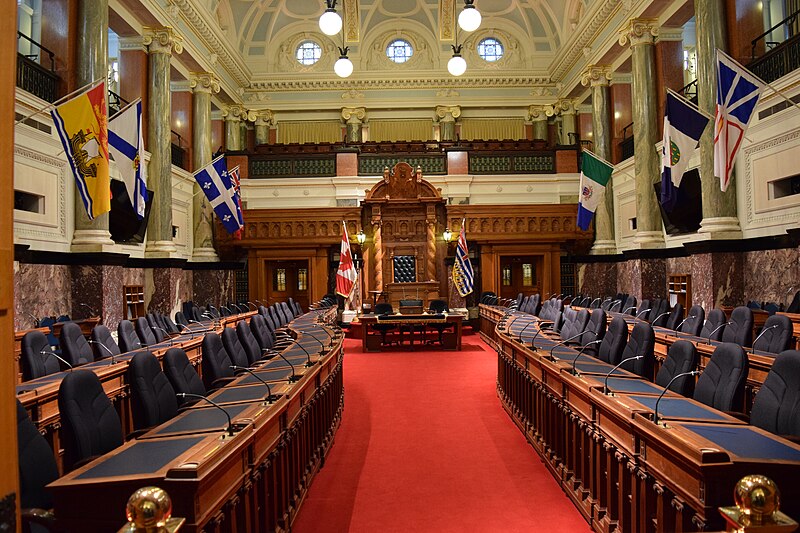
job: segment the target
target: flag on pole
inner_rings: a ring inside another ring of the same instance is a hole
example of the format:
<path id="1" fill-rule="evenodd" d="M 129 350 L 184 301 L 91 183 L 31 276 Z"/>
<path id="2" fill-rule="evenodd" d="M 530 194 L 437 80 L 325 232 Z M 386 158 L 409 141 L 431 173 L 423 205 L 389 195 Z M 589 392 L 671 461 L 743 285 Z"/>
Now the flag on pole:
<path id="1" fill-rule="evenodd" d="M 578 207 L 577 226 L 584 231 L 588 229 L 597 207 L 603 200 L 606 187 L 614 169 L 611 164 L 587 150 L 582 150 L 582 167 L 580 179 L 580 195 Z"/>
<path id="2" fill-rule="evenodd" d="M 762 81 L 721 50 L 717 50 L 717 98 L 714 137 L 714 175 L 720 179 L 721 191 L 726 191 L 731 179 L 735 159 L 758 101 L 765 87 Z"/>
<path id="3" fill-rule="evenodd" d="M 474 272 L 470 261 L 465 231 L 465 219 L 462 219 L 462 223 L 456 247 L 456 256 L 454 265 L 452 271 L 452 280 L 461 297 L 465 297 L 474 291 Z"/>
<path id="4" fill-rule="evenodd" d="M 138 99 L 111 119 L 109 123 L 108 141 L 110 154 L 116 162 L 123 181 L 125 183 L 131 204 L 139 219 L 143 219 L 145 214 L 145 207 L 148 196 L 146 186 L 145 167 L 142 163 L 144 148 L 142 132 L 142 101 Z"/>
<path id="5" fill-rule="evenodd" d="M 75 179 L 78 193 L 82 200 L 90 220 L 110 210 L 110 186 L 108 145 L 106 91 L 105 82 L 101 82 L 53 109 L 51 114 Z"/>
<path id="6" fill-rule="evenodd" d="M 678 190 L 683 176 L 688 168 L 689 162 L 699 145 L 699 140 L 709 121 L 708 117 L 684 98 L 668 89 L 666 97 L 663 130 L 661 202 L 667 212 L 672 212 L 678 200 Z"/>
<path id="7" fill-rule="evenodd" d="M 233 234 L 242 227 L 238 197 L 229 174 L 224 156 L 219 156 L 202 169 L 194 173 L 195 179 L 210 202 L 213 209 L 221 221 L 223 226 L 229 233 Z"/>
<path id="8" fill-rule="evenodd" d="M 238 210 L 237 212 L 239 217 L 240 229 L 233 234 L 234 239 L 242 239 L 243 233 L 243 215 L 241 199 L 240 176 L 240 166 L 237 166 L 232 169 L 229 172 L 230 177 L 234 188 L 236 201 Z"/>
<path id="9" fill-rule="evenodd" d="M 342 239 L 341 244 L 339 265 L 336 277 L 336 293 L 346 298 L 350 296 L 357 278 L 357 273 L 351 253 L 349 240 L 346 225 L 343 221 L 342 230 Z"/>

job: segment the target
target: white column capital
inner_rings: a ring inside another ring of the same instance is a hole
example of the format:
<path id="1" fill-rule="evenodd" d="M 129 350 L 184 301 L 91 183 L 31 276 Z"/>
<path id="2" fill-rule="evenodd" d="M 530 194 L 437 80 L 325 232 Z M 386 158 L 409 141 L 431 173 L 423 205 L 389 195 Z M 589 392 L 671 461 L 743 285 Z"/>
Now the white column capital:
<path id="1" fill-rule="evenodd" d="M 589 65 L 581 75 L 581 84 L 584 86 L 608 86 L 612 76 L 612 69 L 610 65 Z"/>
<path id="2" fill-rule="evenodd" d="M 270 126 L 274 125 L 275 121 L 275 117 L 273 111 L 269 109 L 264 109 L 251 113 L 255 113 L 255 122 L 256 126 Z"/>
<path id="3" fill-rule="evenodd" d="M 631 19 L 626 27 L 620 30 L 619 43 L 622 47 L 629 43 L 634 46 L 645 44 L 653 45 L 655 39 L 659 34 L 659 25 L 657 19 Z"/>
<path id="4" fill-rule="evenodd" d="M 165 27 L 145 27 L 142 39 L 143 44 L 148 47 L 149 53 L 163 53 L 171 56 L 173 50 L 177 55 L 183 52 L 183 38 L 171 27 L 167 26 Z"/>
<path id="5" fill-rule="evenodd" d="M 454 106 L 440 105 L 435 108 L 435 114 L 437 121 L 442 121 L 446 122 L 453 121 L 461 116 L 461 106 Z"/>
<path id="6" fill-rule="evenodd" d="M 367 113 L 365 107 L 345 107 L 341 109 L 341 116 L 344 121 L 349 122 L 355 122 L 359 123 L 363 121 L 366 117 Z"/>

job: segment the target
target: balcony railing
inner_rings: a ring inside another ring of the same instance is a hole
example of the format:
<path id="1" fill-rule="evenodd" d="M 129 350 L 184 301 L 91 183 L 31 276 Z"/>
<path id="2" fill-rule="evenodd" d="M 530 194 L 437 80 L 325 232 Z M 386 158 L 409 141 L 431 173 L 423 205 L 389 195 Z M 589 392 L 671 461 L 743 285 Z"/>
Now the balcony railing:
<path id="1" fill-rule="evenodd" d="M 111 117 L 117 113 L 130 103 L 130 102 L 123 98 L 118 94 L 108 89 L 108 99 L 109 117 Z"/>
<path id="2" fill-rule="evenodd" d="M 634 147 L 633 126 L 633 122 L 624 127 L 622 132 L 623 138 L 619 144 L 621 152 L 621 162 L 629 158 L 634 156 Z"/>
<path id="3" fill-rule="evenodd" d="M 698 100 L 697 89 L 697 78 L 691 82 L 678 91 L 678 93 L 691 102 L 697 104 Z"/>
<path id="4" fill-rule="evenodd" d="M 171 130 L 172 137 L 171 150 L 172 165 L 176 166 L 185 170 L 187 169 L 187 151 L 185 147 L 185 141 L 182 136 L 173 130 Z"/>
<path id="5" fill-rule="evenodd" d="M 40 51 L 35 54 L 31 53 L 27 54 L 18 53 L 17 62 L 17 76 L 16 83 L 18 87 L 48 102 L 54 102 L 57 97 L 57 86 L 59 78 L 55 71 L 55 54 L 51 51 L 22 33 L 18 31 L 18 38 L 28 42 Z M 46 54 L 49 58 L 50 67 L 49 69 L 41 65 L 42 54 Z"/>
<path id="6" fill-rule="evenodd" d="M 800 10 L 798 10 L 751 41 L 751 54 L 752 60 L 747 67 L 756 75 L 768 83 L 776 80 L 795 70 L 800 68 L 800 33 L 796 29 L 800 20 Z M 768 40 L 774 37 L 775 32 L 781 30 L 787 38 L 783 42 Z M 761 57 L 756 58 L 757 51 L 762 40 L 766 51 Z"/>

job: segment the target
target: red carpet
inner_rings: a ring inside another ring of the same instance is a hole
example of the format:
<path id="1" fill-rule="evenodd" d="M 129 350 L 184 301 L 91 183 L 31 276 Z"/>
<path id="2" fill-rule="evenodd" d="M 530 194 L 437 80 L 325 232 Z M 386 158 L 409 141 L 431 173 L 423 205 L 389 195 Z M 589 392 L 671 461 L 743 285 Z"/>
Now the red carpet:
<path id="1" fill-rule="evenodd" d="M 360 353 L 360 341 L 346 339 L 344 369 L 345 405 L 342 423 L 326 463 L 313 482 L 293 528 L 298 533 L 324 532 L 451 531 L 489 532 L 498 531 L 586 532 L 589 528 L 500 405 L 495 393 L 497 355 L 476 336 L 469 336 L 469 348 L 461 352 L 420 352 Z"/>

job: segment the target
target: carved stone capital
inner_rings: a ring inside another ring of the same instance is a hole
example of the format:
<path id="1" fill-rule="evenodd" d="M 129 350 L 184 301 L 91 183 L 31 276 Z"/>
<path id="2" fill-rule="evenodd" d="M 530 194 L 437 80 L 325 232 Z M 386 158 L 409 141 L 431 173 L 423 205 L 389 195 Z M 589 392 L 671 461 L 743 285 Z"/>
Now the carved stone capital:
<path id="1" fill-rule="evenodd" d="M 256 121 L 256 111 L 249 111 L 242 106 L 237 104 L 238 105 L 233 105 L 223 109 L 222 113 L 225 120 L 236 121 Z"/>
<path id="2" fill-rule="evenodd" d="M 435 115 L 439 121 L 454 121 L 455 119 L 459 118 L 461 114 L 461 110 L 460 106 L 437 106 L 435 110 Z"/>
<path id="3" fill-rule="evenodd" d="M 341 118 L 347 122 L 354 122 L 359 123 L 366 118 L 366 109 L 363 107 L 346 107 L 341 109 Z"/>
<path id="4" fill-rule="evenodd" d="M 197 73 L 192 73 L 189 82 L 190 86 L 194 92 L 203 92 L 213 94 L 220 93 L 220 87 L 219 80 L 213 73 L 205 72 L 195 72 Z"/>
<path id="5" fill-rule="evenodd" d="M 608 65 L 589 65 L 581 76 L 581 84 L 584 86 L 608 86 L 612 76 L 612 68 Z"/>
<path id="6" fill-rule="evenodd" d="M 183 38 L 171 27 L 167 26 L 165 27 L 145 27 L 142 39 L 143 44 L 148 47 L 149 53 L 162 53 L 171 55 L 173 51 L 177 54 L 183 53 Z"/>
<path id="7" fill-rule="evenodd" d="M 576 112 L 575 106 L 573 101 L 569 99 L 562 99 L 557 101 L 551 105 L 545 106 L 545 114 L 549 117 L 557 115 L 572 114 Z"/>
<path id="8" fill-rule="evenodd" d="M 269 109 L 265 109 L 250 113 L 255 113 L 255 125 L 265 125 L 270 126 L 274 125 L 275 121 L 275 117 L 273 111 Z"/>
<path id="9" fill-rule="evenodd" d="M 527 117 L 529 121 L 535 121 L 546 120 L 548 115 L 548 108 L 552 106 L 542 105 L 530 105 L 528 109 L 528 113 Z"/>
<path id="10" fill-rule="evenodd" d="M 626 27 L 620 31 L 619 42 L 620 46 L 625 46 L 629 41 L 631 46 L 646 44 L 654 45 L 654 40 L 659 34 L 659 28 L 658 21 L 654 19 L 631 19 Z"/>

